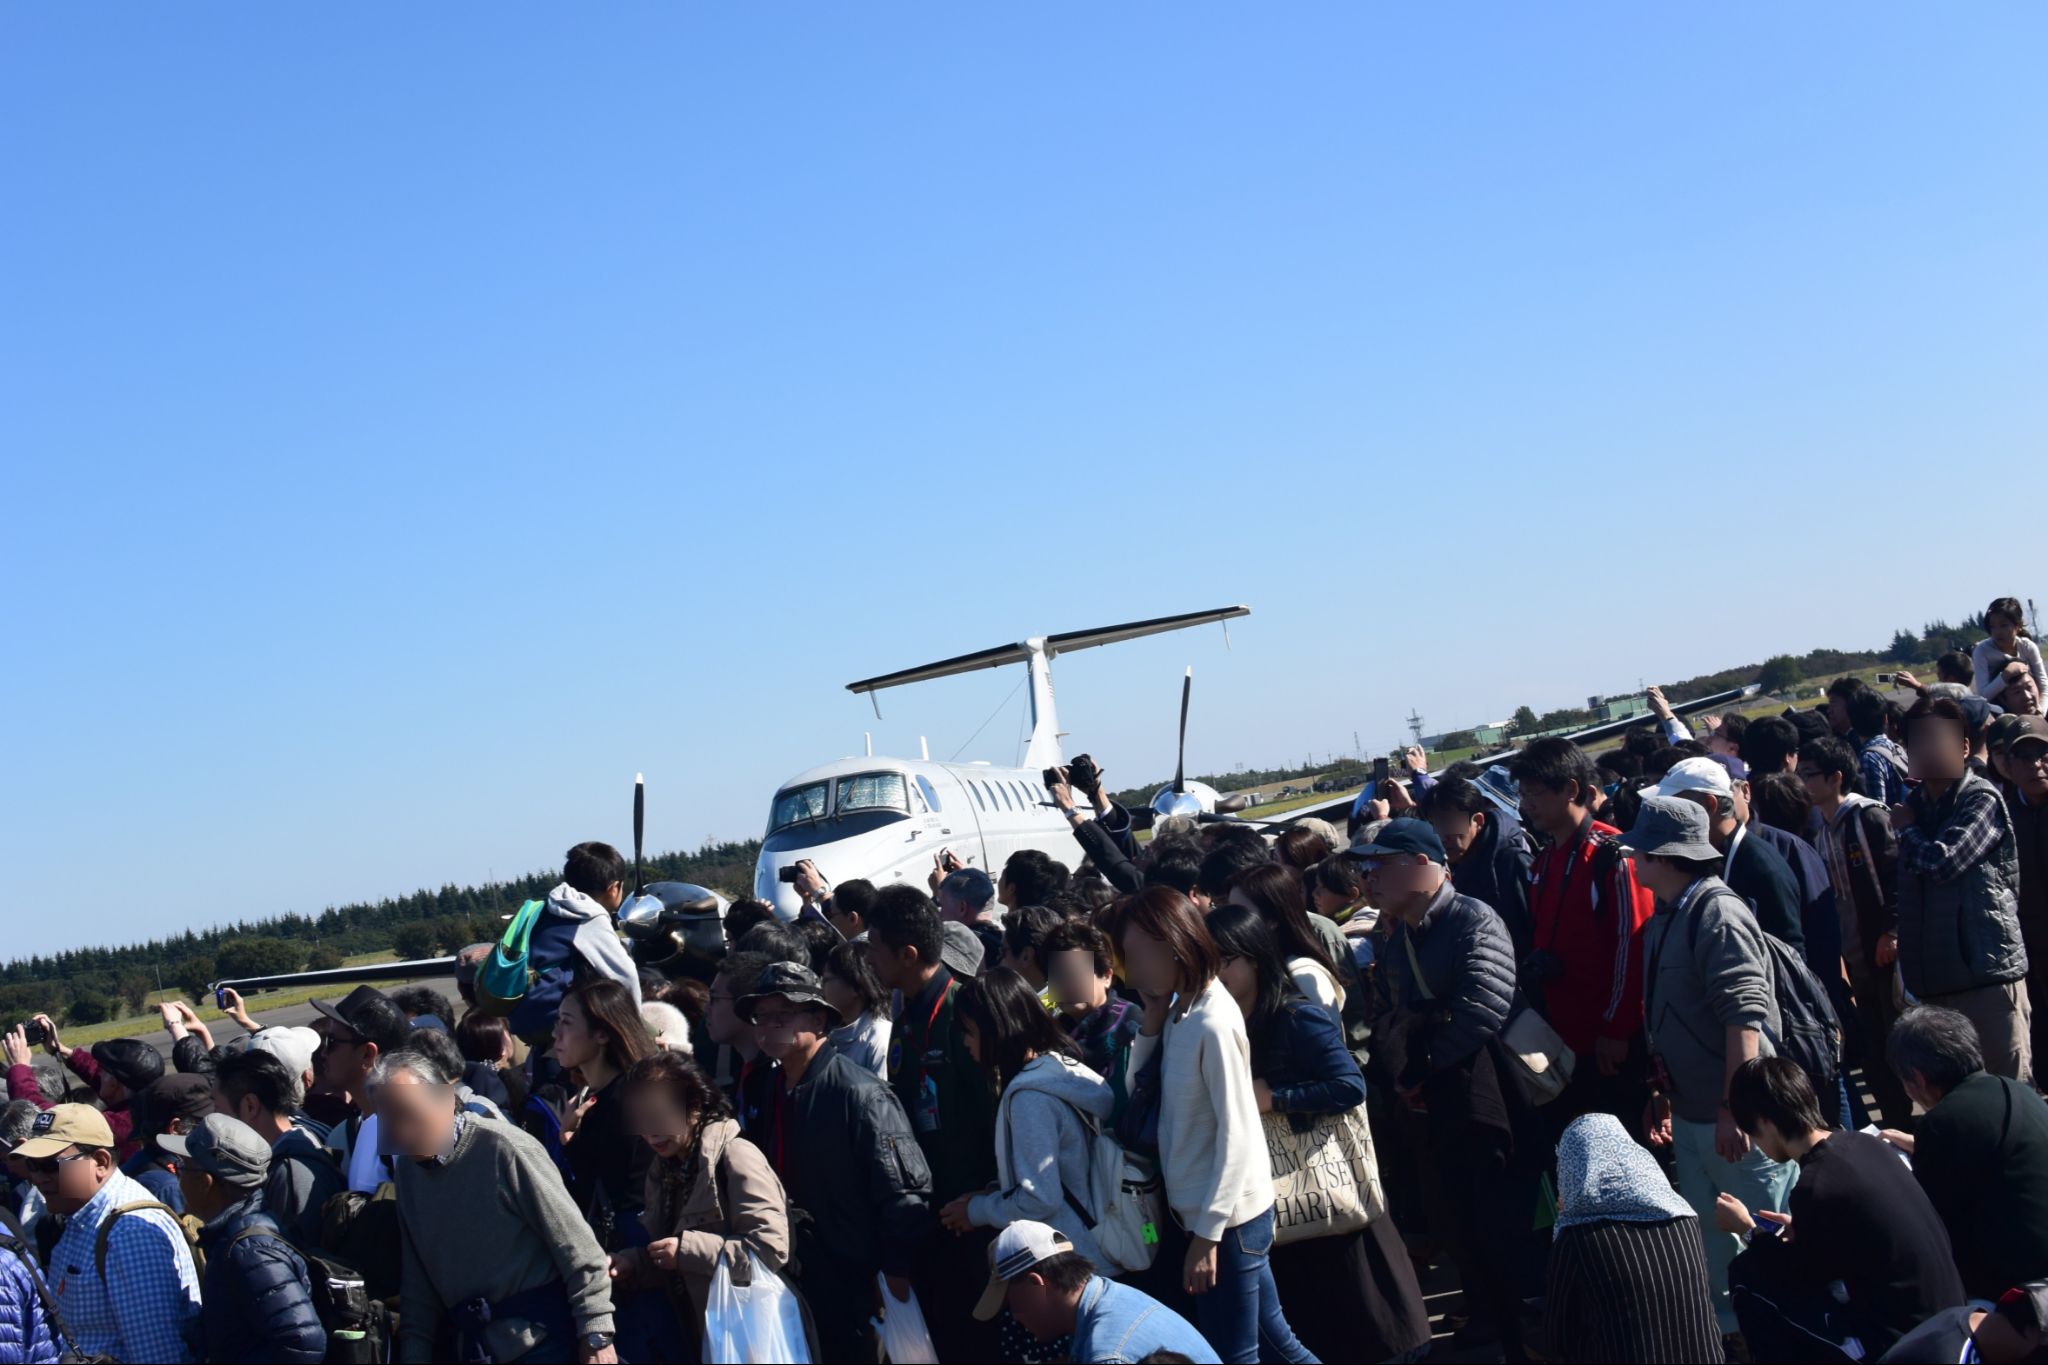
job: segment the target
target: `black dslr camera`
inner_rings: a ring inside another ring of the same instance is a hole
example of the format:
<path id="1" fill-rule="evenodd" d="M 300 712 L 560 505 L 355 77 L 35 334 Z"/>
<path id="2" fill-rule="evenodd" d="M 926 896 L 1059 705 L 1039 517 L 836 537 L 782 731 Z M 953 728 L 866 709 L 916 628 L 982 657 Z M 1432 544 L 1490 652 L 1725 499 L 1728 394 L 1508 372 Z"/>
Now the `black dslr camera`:
<path id="1" fill-rule="evenodd" d="M 47 1028 L 38 1021 L 32 1020 L 21 1025 L 27 1044 L 32 1047 L 41 1046 L 48 1042 L 49 1034 Z"/>

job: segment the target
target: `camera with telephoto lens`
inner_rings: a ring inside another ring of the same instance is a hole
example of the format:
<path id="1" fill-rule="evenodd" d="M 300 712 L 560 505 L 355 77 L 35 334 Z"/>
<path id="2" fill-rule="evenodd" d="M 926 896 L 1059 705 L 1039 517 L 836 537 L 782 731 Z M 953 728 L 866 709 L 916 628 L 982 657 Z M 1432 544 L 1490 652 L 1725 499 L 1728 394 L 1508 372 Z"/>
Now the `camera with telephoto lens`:
<path id="1" fill-rule="evenodd" d="M 48 1041 L 49 1033 L 46 1027 L 37 1021 L 31 1020 L 21 1025 L 27 1044 L 32 1047 L 44 1045 Z"/>
<path id="2" fill-rule="evenodd" d="M 799 877 L 799 867 L 794 864 L 782 867 L 778 872 L 778 881 L 783 884 L 794 885 Z"/>

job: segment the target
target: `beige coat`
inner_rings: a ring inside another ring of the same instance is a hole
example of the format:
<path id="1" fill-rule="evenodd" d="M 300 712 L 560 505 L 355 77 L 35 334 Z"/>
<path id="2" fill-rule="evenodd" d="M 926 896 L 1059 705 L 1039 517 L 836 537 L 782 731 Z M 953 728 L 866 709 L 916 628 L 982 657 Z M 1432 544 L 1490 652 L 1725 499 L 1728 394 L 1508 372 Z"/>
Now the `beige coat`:
<path id="1" fill-rule="evenodd" d="M 750 1250 L 779 1273 L 791 1254 L 785 1190 L 763 1153 L 743 1137 L 734 1119 L 711 1122 L 702 1133 L 700 1158 L 692 1181 L 686 1188 L 679 1179 L 680 1165 L 657 1159 L 648 1169 L 642 1220 L 652 1241 L 677 1238 L 676 1266 L 672 1272 L 653 1267 L 644 1248 L 619 1253 L 621 1279 L 627 1288 L 667 1288 L 690 1330 L 700 1330 L 706 1298 L 722 1252 L 728 1256 L 738 1274 Z"/>

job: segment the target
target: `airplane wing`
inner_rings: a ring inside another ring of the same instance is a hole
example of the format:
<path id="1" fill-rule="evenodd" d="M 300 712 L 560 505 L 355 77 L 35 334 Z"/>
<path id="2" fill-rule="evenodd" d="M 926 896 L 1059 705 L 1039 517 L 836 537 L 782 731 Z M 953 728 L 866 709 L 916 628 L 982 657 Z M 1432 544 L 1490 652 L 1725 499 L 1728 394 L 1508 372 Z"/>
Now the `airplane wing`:
<path id="1" fill-rule="evenodd" d="M 1249 615 L 1250 607 L 1238 605 L 1044 637 L 1044 653 L 1049 658 L 1068 652 Z M 886 688 L 1028 661 L 1031 650 L 1022 642 L 994 647 L 921 666 L 850 683 L 846 688 L 856 694 L 870 693 Z"/>

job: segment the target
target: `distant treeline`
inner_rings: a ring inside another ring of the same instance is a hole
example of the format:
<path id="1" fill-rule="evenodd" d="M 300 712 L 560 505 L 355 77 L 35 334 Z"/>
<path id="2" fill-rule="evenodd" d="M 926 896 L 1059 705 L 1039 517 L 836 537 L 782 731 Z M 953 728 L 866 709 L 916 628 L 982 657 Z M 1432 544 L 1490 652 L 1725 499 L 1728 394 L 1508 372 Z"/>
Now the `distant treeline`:
<path id="1" fill-rule="evenodd" d="M 499 936 L 502 915 L 545 893 L 560 880 L 558 869 L 466 888 L 449 885 L 397 899 L 328 908 L 317 916 L 293 913 L 223 925 L 123 947 L 95 947 L 10 961 L 0 968 L 0 1026 L 8 1026 L 38 1011 L 80 1025 L 143 1010 L 156 989 L 176 987 L 198 1002 L 213 980 L 339 967 L 347 956 L 395 949 L 401 958 L 434 956 Z M 759 841 L 708 844 L 698 852 L 657 854 L 646 861 L 647 881 L 676 880 L 703 884 L 731 896 L 750 894 Z"/>

